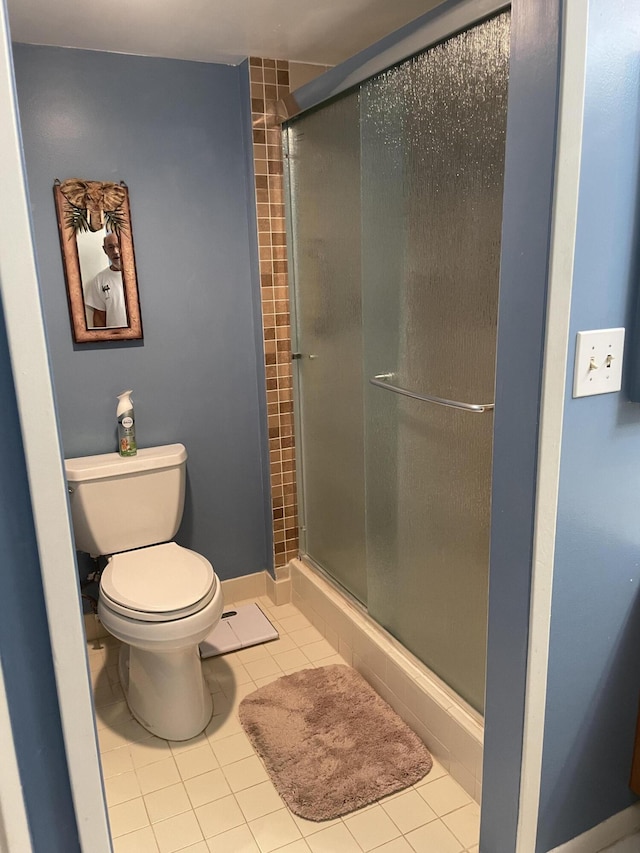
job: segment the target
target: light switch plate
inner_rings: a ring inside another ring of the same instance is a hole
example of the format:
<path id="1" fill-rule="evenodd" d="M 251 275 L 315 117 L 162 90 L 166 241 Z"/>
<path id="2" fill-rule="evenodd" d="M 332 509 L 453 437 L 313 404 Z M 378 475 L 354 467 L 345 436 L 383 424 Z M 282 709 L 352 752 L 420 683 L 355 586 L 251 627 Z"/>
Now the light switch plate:
<path id="1" fill-rule="evenodd" d="M 577 332 L 577 338 L 574 371 L 573 398 L 619 391 L 622 383 L 622 369 L 625 329 L 621 328 Z"/>

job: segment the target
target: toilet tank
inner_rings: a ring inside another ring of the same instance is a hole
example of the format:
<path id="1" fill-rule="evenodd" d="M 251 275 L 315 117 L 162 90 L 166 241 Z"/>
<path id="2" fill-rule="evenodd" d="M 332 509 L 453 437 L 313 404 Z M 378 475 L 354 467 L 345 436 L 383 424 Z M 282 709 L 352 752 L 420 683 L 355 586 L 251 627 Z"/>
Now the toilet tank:
<path id="1" fill-rule="evenodd" d="M 137 456 L 121 457 L 117 452 L 85 457 L 66 459 L 65 464 L 76 548 L 94 556 L 105 555 L 161 543 L 172 539 L 179 527 L 184 507 L 187 451 L 181 443 L 137 450 Z"/>

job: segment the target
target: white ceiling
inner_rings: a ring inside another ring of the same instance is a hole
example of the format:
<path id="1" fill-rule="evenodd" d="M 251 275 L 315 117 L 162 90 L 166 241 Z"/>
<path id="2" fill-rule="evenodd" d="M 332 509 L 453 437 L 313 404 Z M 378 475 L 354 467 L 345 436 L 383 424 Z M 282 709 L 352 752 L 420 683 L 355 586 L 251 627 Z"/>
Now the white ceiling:
<path id="1" fill-rule="evenodd" d="M 251 55 L 328 65 L 338 63 L 437 5 L 439 0 L 111 0 L 108 4 L 95 0 L 8 0 L 12 40 L 19 42 L 80 48 L 141 55 L 236 64 Z"/>

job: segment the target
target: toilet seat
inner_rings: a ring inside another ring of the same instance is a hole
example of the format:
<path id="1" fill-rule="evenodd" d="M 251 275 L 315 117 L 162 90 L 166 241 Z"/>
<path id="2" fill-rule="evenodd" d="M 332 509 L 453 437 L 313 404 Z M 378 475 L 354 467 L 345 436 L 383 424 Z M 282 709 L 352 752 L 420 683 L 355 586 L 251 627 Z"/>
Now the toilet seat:
<path id="1" fill-rule="evenodd" d="M 213 599 L 217 584 L 213 569 L 206 557 L 171 542 L 116 554 L 111 557 L 101 577 L 100 592 L 104 604 L 116 613 L 139 621 L 154 622 L 165 622 L 187 617 L 203 609 Z"/>

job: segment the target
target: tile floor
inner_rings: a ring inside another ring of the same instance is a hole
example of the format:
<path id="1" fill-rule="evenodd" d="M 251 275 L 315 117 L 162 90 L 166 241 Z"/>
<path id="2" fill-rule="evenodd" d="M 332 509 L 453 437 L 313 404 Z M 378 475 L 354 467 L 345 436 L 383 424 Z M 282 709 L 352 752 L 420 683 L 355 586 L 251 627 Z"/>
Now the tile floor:
<path id="1" fill-rule="evenodd" d="M 115 853 L 304 853 L 464 853 L 478 853 L 479 807 L 436 761 L 430 774 L 413 787 L 338 819 L 317 824 L 292 815 L 278 795 L 238 721 L 237 705 L 246 694 L 278 677 L 303 668 L 344 662 L 293 605 L 274 606 L 266 596 L 257 601 L 281 634 L 279 640 L 203 661 L 203 669 L 214 700 L 214 716 L 205 733 L 185 743 L 169 742 L 153 737 L 130 716 L 118 682 L 117 641 L 111 638 L 89 642 L 89 658 L 93 679 L 99 741 Z"/>

